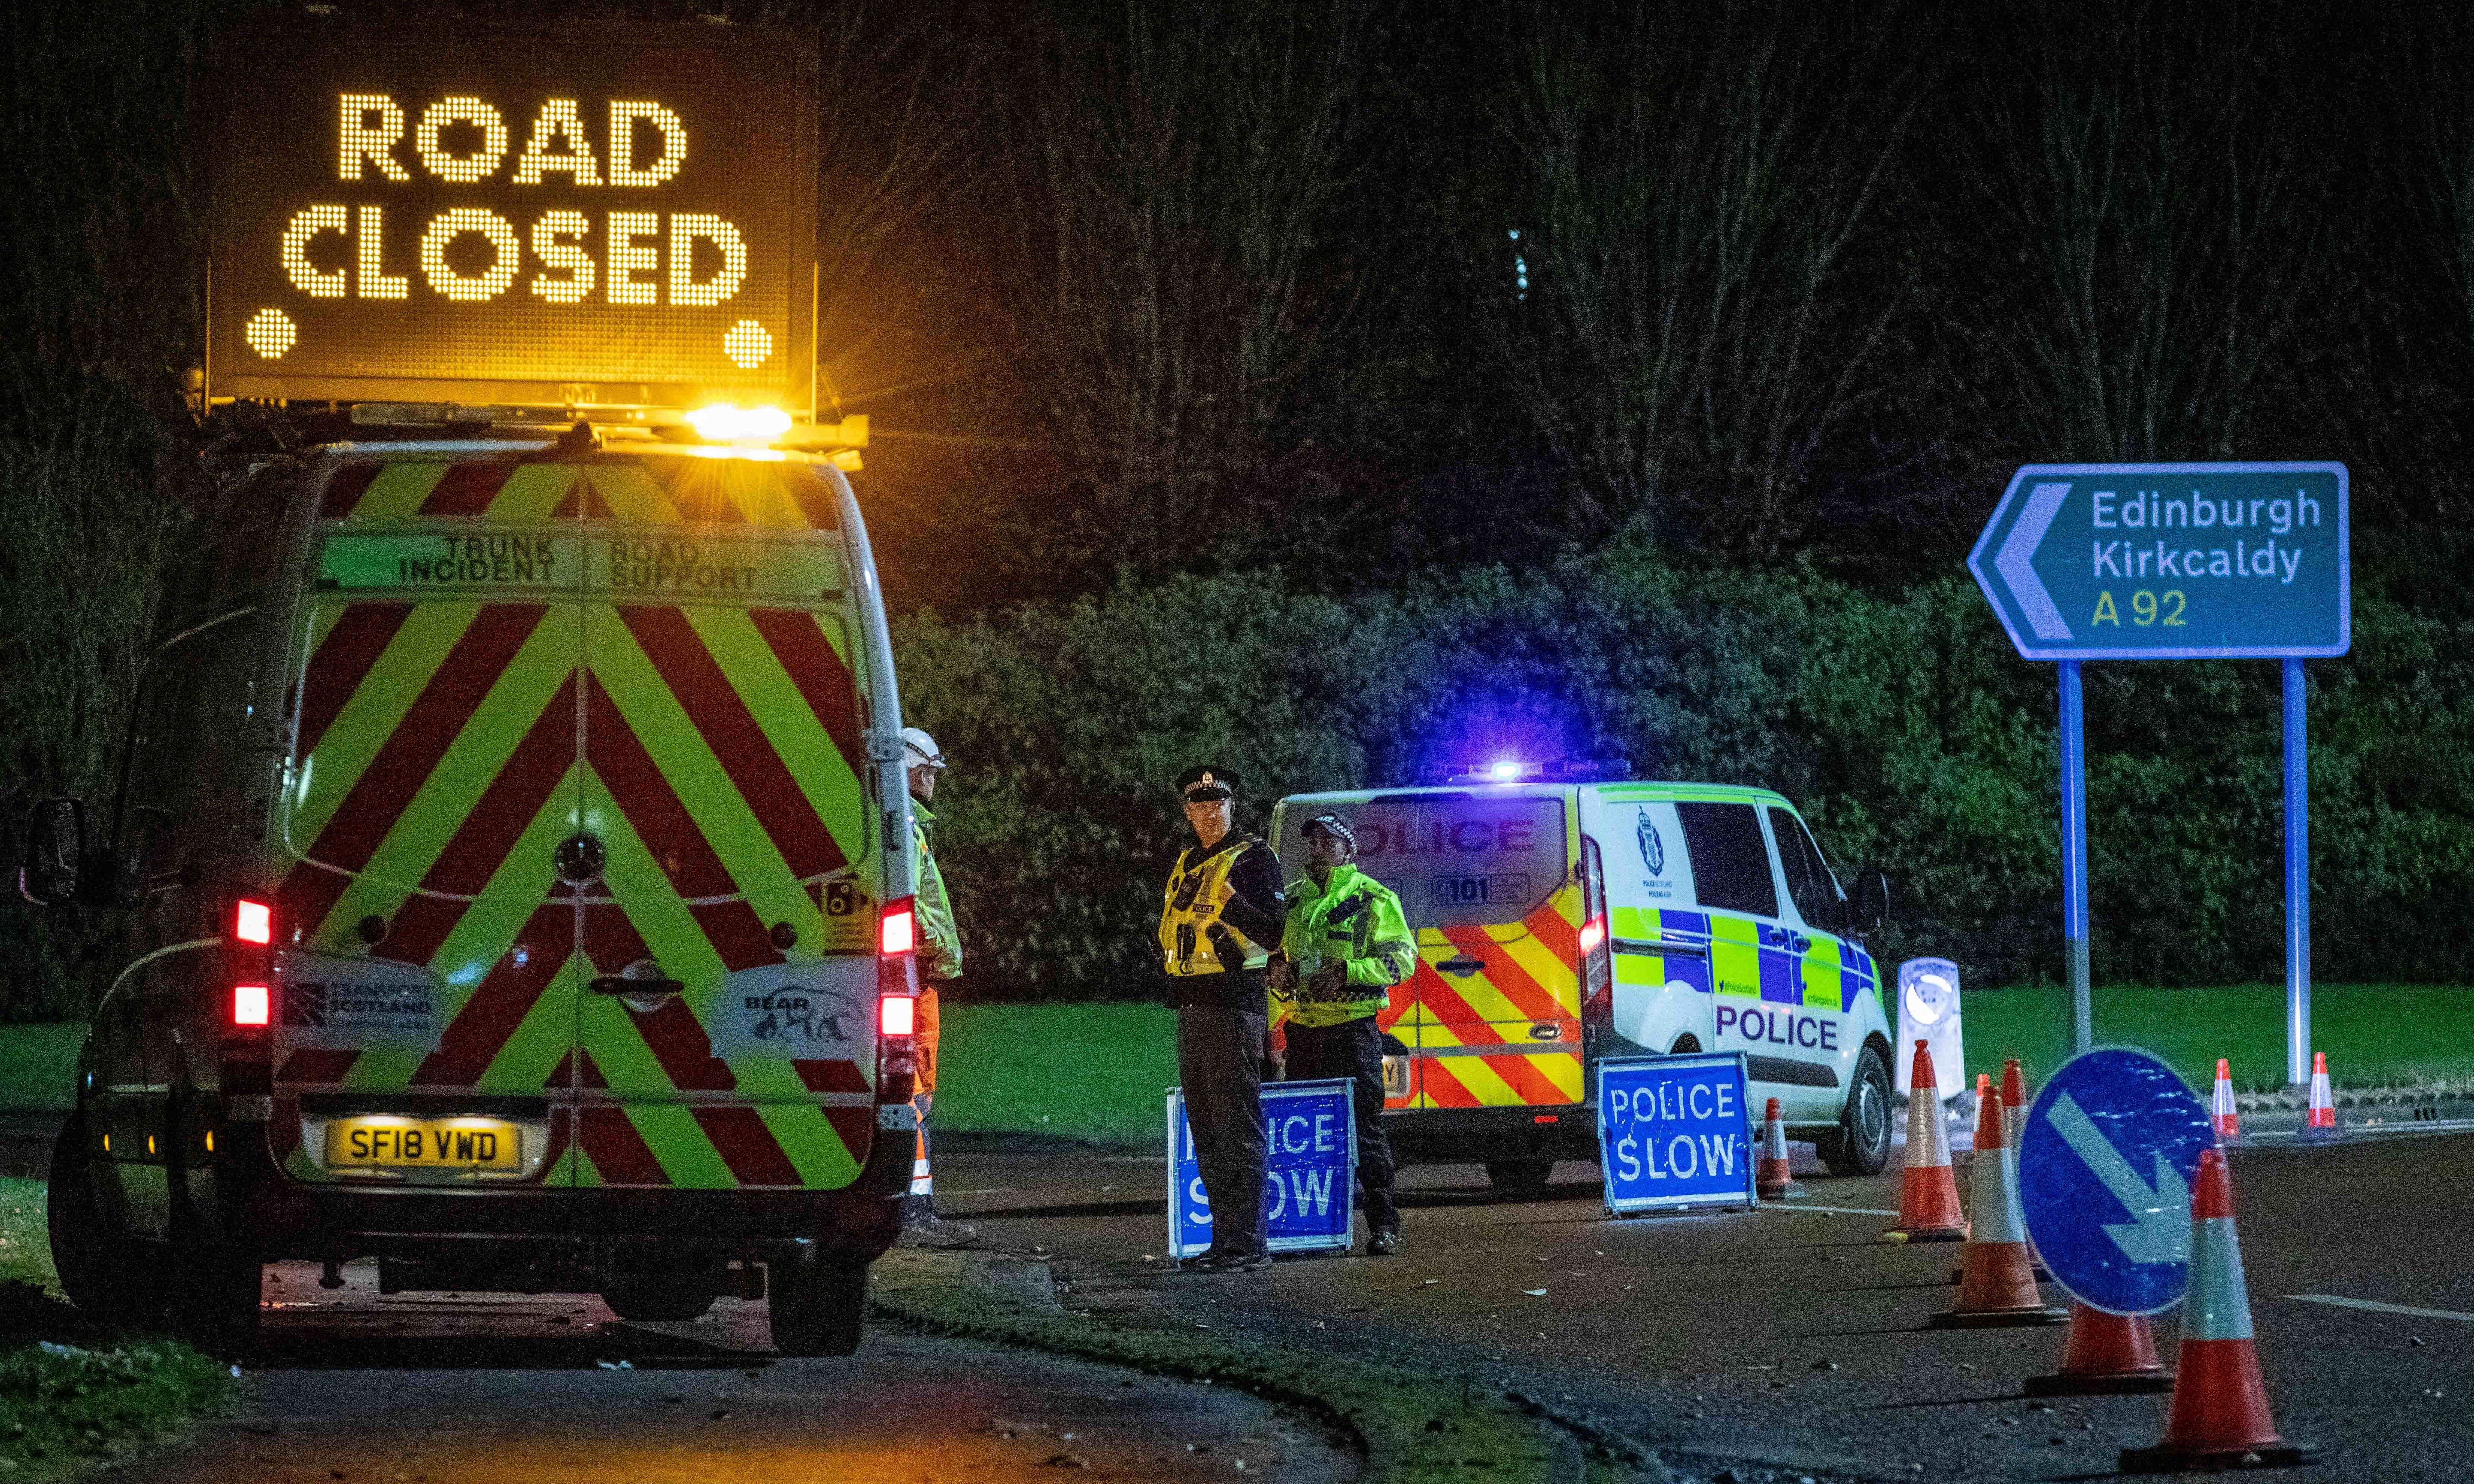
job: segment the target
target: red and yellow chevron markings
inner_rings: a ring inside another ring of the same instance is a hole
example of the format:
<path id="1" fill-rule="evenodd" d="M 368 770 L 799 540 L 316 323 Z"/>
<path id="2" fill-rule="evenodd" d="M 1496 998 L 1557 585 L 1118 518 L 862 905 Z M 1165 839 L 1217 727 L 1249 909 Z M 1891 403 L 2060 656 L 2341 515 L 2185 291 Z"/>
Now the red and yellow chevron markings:
<path id="1" fill-rule="evenodd" d="M 1476 1054 L 1419 1057 L 1418 1107 L 1564 1106 L 1580 1102 L 1584 1092 L 1579 1020 L 1578 888 L 1559 890 L 1516 926 L 1428 929 L 1420 933 L 1422 955 L 1410 982 L 1401 1037 L 1423 1052 L 1467 1050 Z M 1450 959 L 1477 960 L 1482 967 L 1465 976 L 1442 974 L 1435 964 Z M 1531 1039 L 1534 1025 L 1555 1024 L 1562 1035 L 1556 1042 Z"/>
<path id="2" fill-rule="evenodd" d="M 802 957 L 868 945 L 864 930 L 824 918 L 821 881 L 864 849 L 860 730 L 848 636 L 837 617 L 802 610 L 425 599 L 323 603 L 309 619 L 297 756 L 283 821 L 296 863 L 281 885 L 284 911 L 310 948 L 420 963 L 441 977 L 449 1019 L 435 1051 L 376 1044 L 361 1051 L 294 1050 L 278 1074 L 288 1093 L 309 1085 L 546 1093 L 581 1102 L 574 1120 L 557 1110 L 548 1180 L 588 1184 L 839 1186 L 854 1178 L 871 1133 L 867 1070 L 851 1060 L 718 1059 L 696 1010 L 726 973 L 786 961 L 770 924 L 788 924 Z M 829 492 L 799 465 L 624 458 L 585 464 L 377 464 L 347 467 L 325 493 L 327 519 L 381 522 L 466 516 L 691 522 L 811 531 L 835 524 Z M 644 1012 L 578 986 L 648 957 L 690 990 Z M 554 847 L 577 829 L 592 829 L 610 852 L 604 878 L 584 899 L 555 879 Z M 295 1174 L 315 1179 L 294 1131 L 281 1140 Z M 359 924 L 376 916 L 386 928 L 374 950 L 360 942 Z"/>

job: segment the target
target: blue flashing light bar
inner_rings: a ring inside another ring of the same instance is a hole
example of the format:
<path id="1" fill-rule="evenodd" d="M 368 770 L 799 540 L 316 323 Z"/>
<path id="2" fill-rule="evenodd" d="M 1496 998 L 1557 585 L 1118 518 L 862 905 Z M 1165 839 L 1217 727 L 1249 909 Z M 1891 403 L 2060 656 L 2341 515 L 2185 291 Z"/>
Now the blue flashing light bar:
<path id="1" fill-rule="evenodd" d="M 1419 781 L 1424 784 L 1499 784 L 1623 781 L 1635 777 L 1630 760 L 1620 758 L 1609 759 L 1566 760 L 1548 764 L 1528 764 L 1516 759 L 1505 758 L 1476 765 L 1436 765 L 1420 769 Z"/>

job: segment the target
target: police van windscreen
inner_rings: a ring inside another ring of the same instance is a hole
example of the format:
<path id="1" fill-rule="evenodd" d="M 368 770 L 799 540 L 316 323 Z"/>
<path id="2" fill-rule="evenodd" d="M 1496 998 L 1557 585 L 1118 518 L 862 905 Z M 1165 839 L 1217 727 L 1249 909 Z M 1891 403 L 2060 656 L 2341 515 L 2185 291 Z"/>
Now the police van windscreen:
<path id="1" fill-rule="evenodd" d="M 1570 870 L 1563 802 L 1559 798 L 1489 796 L 1467 792 L 1384 795 L 1371 802 L 1334 808 L 1348 819 L 1357 839 L 1356 865 L 1398 893 L 1412 929 L 1513 924 L 1525 917 L 1563 885 Z M 1288 878 L 1302 876 L 1307 857 L 1302 836 L 1303 823 L 1325 807 L 1292 799 L 1283 809 L 1276 848 Z"/>

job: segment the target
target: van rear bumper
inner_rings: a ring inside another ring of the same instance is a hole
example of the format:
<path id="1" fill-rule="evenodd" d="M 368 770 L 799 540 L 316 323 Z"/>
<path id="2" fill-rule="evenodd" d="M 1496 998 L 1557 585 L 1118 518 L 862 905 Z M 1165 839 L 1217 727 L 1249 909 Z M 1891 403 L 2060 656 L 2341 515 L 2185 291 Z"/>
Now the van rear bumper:
<path id="1" fill-rule="evenodd" d="M 535 1185 L 469 1188 L 345 1186 L 296 1182 L 269 1166 L 246 1173 L 243 1200 L 265 1260 L 324 1257 L 340 1251 L 375 1251 L 401 1238 L 461 1237 L 570 1240 L 691 1237 L 728 1246 L 805 1239 L 840 1257 L 868 1261 L 894 1243 L 911 1173 L 913 1144 L 906 1137 L 874 1138 L 867 1162 L 852 1184 L 833 1190 L 794 1189 L 563 1188 Z"/>
<path id="2" fill-rule="evenodd" d="M 1380 1122 L 1399 1164 L 1471 1163 L 1496 1159 L 1549 1158 L 1595 1161 L 1598 1156 L 1594 1105 L 1577 1104 L 1549 1107 L 1524 1105 L 1477 1108 L 1410 1109 L 1385 1111 Z"/>

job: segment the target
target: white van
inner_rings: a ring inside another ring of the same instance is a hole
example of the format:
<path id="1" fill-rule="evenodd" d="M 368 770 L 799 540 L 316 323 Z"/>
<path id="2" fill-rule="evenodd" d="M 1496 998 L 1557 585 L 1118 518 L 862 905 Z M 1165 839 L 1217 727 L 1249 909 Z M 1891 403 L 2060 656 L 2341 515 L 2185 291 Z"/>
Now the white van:
<path id="1" fill-rule="evenodd" d="M 1378 1019 L 1386 1036 L 1386 1129 L 1402 1162 L 1482 1162 L 1500 1187 L 1540 1187 L 1559 1158 L 1595 1160 L 1594 1065 L 1602 1057 L 1740 1050 L 1748 1055 L 1753 1110 L 1778 1097 L 1791 1137 L 1813 1140 L 1833 1174 L 1878 1174 L 1889 1154 L 1891 1036 L 1874 961 L 1859 936 L 1880 917 L 1869 892 L 1864 923 L 1788 800 L 1767 790 L 1687 782 L 1500 780 L 1499 772 L 1430 788 L 1290 795 L 1273 812 L 1273 842 L 1286 862 L 1303 861 L 1303 821 L 1329 809 L 1348 816 L 1360 840 L 1359 866 L 1398 892 L 1419 943 L 1419 964 Z"/>

